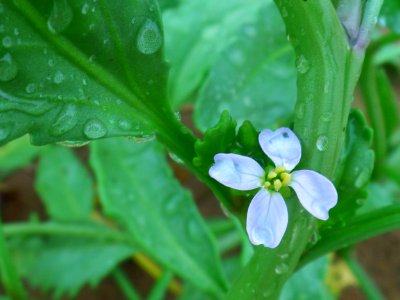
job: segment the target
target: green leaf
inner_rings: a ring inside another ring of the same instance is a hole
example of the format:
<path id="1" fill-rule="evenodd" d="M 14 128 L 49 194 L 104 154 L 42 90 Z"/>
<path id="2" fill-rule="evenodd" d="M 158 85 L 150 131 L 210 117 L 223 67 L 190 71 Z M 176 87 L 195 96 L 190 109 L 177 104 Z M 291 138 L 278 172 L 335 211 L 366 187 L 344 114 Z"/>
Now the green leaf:
<path id="1" fill-rule="evenodd" d="M 85 141 L 110 136 L 145 135 L 153 132 L 153 125 L 148 124 L 150 119 L 155 119 L 159 109 L 167 110 L 166 97 L 166 67 L 163 61 L 163 36 L 156 0 L 143 1 L 88 1 L 82 0 L 72 1 L 60 0 L 33 2 L 26 0 L 10 1 L 1 2 L 0 12 L 2 21 L 0 35 L 2 46 L 0 50 L 0 111 L 1 115 L 0 128 L 0 145 L 27 133 L 31 133 L 32 143 L 39 145 L 62 141 Z"/>
<path id="2" fill-rule="evenodd" d="M 374 153 L 371 148 L 372 136 L 372 131 L 368 126 L 362 112 L 354 109 L 350 114 L 346 134 L 344 146 L 341 155 L 335 178 L 335 182 L 338 187 L 339 201 L 337 205 L 330 211 L 330 217 L 329 221 L 324 223 L 326 225 L 334 223 L 338 220 L 342 220 L 350 218 L 355 213 L 356 209 L 360 207 L 367 196 L 367 192 L 366 187 L 370 180 L 374 164 Z"/>
<path id="3" fill-rule="evenodd" d="M 396 182 L 389 180 L 377 182 L 371 182 L 368 187 L 368 196 L 363 206 L 357 211 L 357 215 L 361 215 L 368 212 L 371 212 L 378 209 L 390 206 L 395 204 L 400 205 L 400 186 Z"/>
<path id="4" fill-rule="evenodd" d="M 292 275 L 283 288 L 280 300 L 318 299 L 321 300 L 332 300 L 337 298 L 332 293 L 325 284 L 325 280 L 327 276 L 329 264 L 329 258 L 325 256 L 312 262 L 296 273 Z M 284 266 L 277 265 L 277 268 Z"/>
<path id="5" fill-rule="evenodd" d="M 400 33 L 400 2 L 397 0 L 385 0 L 382 7 L 380 17 L 380 23 L 388 27 L 392 30 L 398 33 Z"/>
<path id="6" fill-rule="evenodd" d="M 135 144 L 127 140 L 111 139 L 97 142 L 92 144 L 91 163 L 95 171 L 99 187 L 100 199 L 106 214 L 120 223 L 129 231 L 135 241 L 148 253 L 168 268 L 208 292 L 219 293 L 224 289 L 224 281 L 214 241 L 196 208 L 189 193 L 180 186 L 178 182 L 174 179 L 165 159 L 165 155 L 156 143 Z"/>
<path id="7" fill-rule="evenodd" d="M 238 34 L 238 38 L 228 46 L 219 57 L 212 69 L 200 92 L 196 105 L 195 116 L 196 125 L 203 130 L 215 123 L 223 110 L 228 110 L 236 120 L 240 123 L 247 119 L 251 121 L 257 129 L 271 127 L 288 120 L 292 115 L 294 107 L 296 94 L 296 70 L 294 66 L 294 56 L 293 51 L 287 39 L 283 22 L 275 6 L 271 2 L 268 7 L 259 12 L 257 20 L 242 27 Z M 301 72 L 307 72 L 310 66 L 307 60 L 304 58 L 299 60 L 298 67 Z"/>
<path id="8" fill-rule="evenodd" d="M 85 284 L 96 285 L 120 262 L 130 256 L 135 251 L 132 247 L 122 243 L 111 242 L 101 238 L 108 229 L 103 226 L 97 226 L 89 225 L 84 227 L 92 228 L 97 234 L 97 239 L 90 239 L 85 236 L 61 236 L 42 237 L 39 235 L 35 236 L 15 237 L 9 238 L 9 243 L 16 263 L 20 272 L 33 286 L 38 287 L 44 290 L 53 290 L 55 299 L 64 294 L 68 294 L 73 297 Z"/>
<path id="9" fill-rule="evenodd" d="M 214 154 L 220 153 L 227 152 L 233 145 L 235 141 L 236 129 L 236 121 L 232 119 L 228 111 L 224 111 L 221 115 L 219 121 L 215 126 L 210 128 L 206 131 L 204 135 L 203 140 L 197 140 L 195 146 L 196 153 L 197 155 L 194 159 L 194 165 L 200 168 L 209 169 L 214 162 Z"/>
<path id="10" fill-rule="evenodd" d="M 399 169 L 400 163 L 400 145 L 397 146 L 397 147 L 393 149 L 393 151 L 389 154 L 385 163 L 385 170 L 387 174 L 391 179 L 395 181 L 400 185 L 400 167 Z"/>
<path id="11" fill-rule="evenodd" d="M 40 150 L 40 148 L 31 146 L 28 137 L 24 137 L 14 141 L 0 148 L 0 180 L 3 179 L 12 172 L 29 164 L 36 156 Z"/>
<path id="12" fill-rule="evenodd" d="M 207 73 L 223 50 L 235 36 L 237 32 L 243 25 L 256 18 L 257 13 L 261 6 L 265 6 L 265 0 L 258 0 L 252 1 L 251 5 L 245 0 L 216 1 L 210 0 L 183 0 L 181 5 L 164 13 L 163 18 L 165 24 L 166 56 L 171 63 L 170 89 L 172 101 L 175 107 L 180 106 L 183 102 L 187 102 L 203 81 Z"/>
<path id="13" fill-rule="evenodd" d="M 82 220 L 87 220 L 92 210 L 92 204 L 94 195 L 93 190 L 93 184 L 90 176 L 88 172 L 75 155 L 71 149 L 55 146 L 49 147 L 42 154 L 36 177 L 35 187 L 44 203 L 47 211 L 52 219 L 63 221 Z"/>

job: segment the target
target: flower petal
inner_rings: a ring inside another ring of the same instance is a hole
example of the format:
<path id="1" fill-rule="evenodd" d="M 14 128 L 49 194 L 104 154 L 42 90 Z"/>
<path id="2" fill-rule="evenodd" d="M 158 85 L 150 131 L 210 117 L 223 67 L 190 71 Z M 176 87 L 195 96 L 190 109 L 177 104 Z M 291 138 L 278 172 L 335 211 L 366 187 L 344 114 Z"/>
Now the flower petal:
<path id="1" fill-rule="evenodd" d="M 266 129 L 261 132 L 259 136 L 259 143 L 262 149 L 271 159 L 275 163 L 276 167 L 284 166 L 287 170 L 291 171 L 299 163 L 301 156 L 301 146 L 300 142 L 295 134 L 288 128 L 281 128 L 274 131 Z"/>
<path id="2" fill-rule="evenodd" d="M 286 229 L 288 222 L 288 213 L 286 205 L 282 197 L 279 193 L 270 193 L 265 189 L 261 189 L 254 197 L 248 209 L 246 226 L 249 237 L 252 244 L 257 245 L 263 244 L 266 247 L 273 248 L 277 247 L 281 241 Z"/>
<path id="3" fill-rule="evenodd" d="M 209 169 L 209 175 L 216 180 L 226 186 L 239 190 L 250 190 L 261 186 L 261 177 L 264 175 L 264 171 L 258 163 L 251 158 L 245 156 L 234 154 L 227 154 L 221 153 L 214 156 L 215 164 Z"/>
<path id="4" fill-rule="evenodd" d="M 337 204 L 338 195 L 335 187 L 331 181 L 322 175 L 314 171 L 308 170 L 300 170 L 292 173 L 292 180 L 289 185 L 294 189 L 303 207 L 315 217 L 322 220 L 326 220 L 329 218 L 328 211 Z"/>

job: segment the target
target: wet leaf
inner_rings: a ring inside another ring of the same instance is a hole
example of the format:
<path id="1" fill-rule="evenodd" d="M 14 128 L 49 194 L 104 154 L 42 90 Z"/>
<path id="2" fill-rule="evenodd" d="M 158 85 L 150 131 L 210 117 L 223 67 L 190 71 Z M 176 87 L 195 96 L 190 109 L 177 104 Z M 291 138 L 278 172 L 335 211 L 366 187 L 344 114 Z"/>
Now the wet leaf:
<path id="1" fill-rule="evenodd" d="M 239 124 L 246 120 L 250 120 L 258 130 L 271 127 L 289 120 L 293 112 L 296 94 L 296 71 L 293 51 L 286 37 L 285 28 L 277 9 L 271 3 L 267 8 L 260 11 L 256 20 L 241 27 L 236 40 L 226 47 L 211 70 L 201 90 L 196 104 L 195 117 L 196 125 L 203 130 L 209 127 L 217 121 L 221 112 L 228 109 L 232 116 Z M 302 72 L 307 72 L 312 66 L 305 60 L 298 62 L 298 68 L 301 68 Z"/>
<path id="2" fill-rule="evenodd" d="M 132 237 L 146 252 L 175 273 L 178 274 L 203 290 L 219 295 L 224 288 L 224 281 L 217 253 L 215 242 L 196 208 L 190 195 L 174 178 L 166 162 L 164 153 L 156 143 L 136 144 L 126 140 L 111 139 L 96 142 L 92 144 L 91 163 L 96 174 L 102 206 L 107 215 L 117 221 L 129 231 Z"/>
<path id="3" fill-rule="evenodd" d="M 1 1 L 0 12 L 0 115 L 0 145 L 27 133 L 31 134 L 33 144 L 39 145 L 56 142 L 65 141 L 81 143 L 85 141 L 112 136 L 145 135 L 151 133 L 155 128 L 148 122 L 157 111 L 166 108 L 166 68 L 162 58 L 163 52 L 163 35 L 156 1 L 88 1 L 84 0 L 72 1 L 58 0 L 48 1 Z"/>

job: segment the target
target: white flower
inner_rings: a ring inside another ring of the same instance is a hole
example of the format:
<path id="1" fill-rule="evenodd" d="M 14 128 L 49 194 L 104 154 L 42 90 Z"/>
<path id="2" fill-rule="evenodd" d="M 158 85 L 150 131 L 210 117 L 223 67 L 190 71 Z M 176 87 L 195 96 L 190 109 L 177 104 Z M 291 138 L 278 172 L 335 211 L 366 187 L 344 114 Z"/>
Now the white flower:
<path id="1" fill-rule="evenodd" d="M 301 157 L 301 145 L 295 134 L 289 128 L 281 128 L 275 131 L 263 130 L 259 136 L 259 142 L 262 149 L 275 164 L 275 168 L 267 173 L 254 159 L 242 155 L 221 153 L 214 156 L 215 164 L 209 169 L 209 175 L 216 180 L 228 187 L 239 190 L 249 190 L 260 188 L 252 200 L 248 209 L 246 226 L 250 241 L 255 245 L 262 245 L 272 248 L 277 247 L 282 239 L 288 223 L 288 212 L 284 199 L 279 192 L 282 187 L 289 186 L 295 191 L 299 200 L 304 208 L 315 217 L 322 220 L 328 220 L 328 211 L 336 205 L 338 196 L 335 188 L 331 181 L 322 175 L 312 170 L 300 170 L 291 172 L 299 162 Z"/>

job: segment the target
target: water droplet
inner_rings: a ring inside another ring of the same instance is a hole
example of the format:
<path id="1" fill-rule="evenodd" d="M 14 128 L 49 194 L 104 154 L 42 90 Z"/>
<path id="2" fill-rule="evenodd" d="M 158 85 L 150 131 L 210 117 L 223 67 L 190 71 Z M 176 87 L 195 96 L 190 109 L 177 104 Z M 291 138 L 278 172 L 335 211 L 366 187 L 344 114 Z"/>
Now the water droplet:
<path id="1" fill-rule="evenodd" d="M 319 238 L 319 234 L 317 232 L 313 232 L 310 237 L 309 243 L 312 245 L 314 245 L 318 242 Z"/>
<path id="2" fill-rule="evenodd" d="M 141 28 L 139 31 L 137 40 L 136 42 L 138 50 L 144 54 L 152 54 L 158 51 L 162 44 L 162 37 L 159 30 L 158 25 L 154 22 L 150 20 L 146 20 L 145 24 Z"/>
<path id="3" fill-rule="evenodd" d="M 55 144 L 57 144 L 66 147 L 73 148 L 82 147 L 90 143 L 89 141 L 62 141 L 64 142 L 59 142 Z"/>
<path id="4" fill-rule="evenodd" d="M 77 108 L 76 106 L 72 104 L 68 104 L 63 108 L 57 116 L 55 123 L 52 126 L 50 130 L 50 134 L 54 136 L 59 136 L 63 134 L 64 134 L 72 129 L 77 125 L 78 119 L 76 118 L 77 112 Z"/>
<path id="5" fill-rule="evenodd" d="M 18 72 L 17 64 L 16 64 L 11 55 L 12 54 L 7 53 L 1 58 L 0 59 L 0 81 L 9 81 L 15 78 Z"/>
<path id="6" fill-rule="evenodd" d="M 168 153 L 170 157 L 173 161 L 174 161 L 179 164 L 183 164 L 184 163 L 182 159 L 174 153 L 170 152 Z"/>
<path id="7" fill-rule="evenodd" d="M 73 14 L 72 10 L 68 4 L 67 0 L 53 0 L 53 4 L 51 12 L 48 19 L 47 24 L 49 30 L 54 33 L 59 33 L 65 30 L 70 24 L 73 18 Z"/>
<path id="8" fill-rule="evenodd" d="M 48 62 L 48 66 L 50 67 L 54 67 L 55 64 L 53 59 L 49 59 Z"/>
<path id="9" fill-rule="evenodd" d="M 125 120 L 119 120 L 118 123 L 118 127 L 123 130 L 128 130 L 132 129 L 132 125 L 129 121 Z"/>
<path id="10" fill-rule="evenodd" d="M 147 135 L 140 135 L 132 136 L 128 137 L 128 139 L 136 143 L 144 143 L 149 142 L 155 139 L 155 135 L 151 134 Z"/>
<path id="11" fill-rule="evenodd" d="M 289 256 L 289 254 L 287 253 L 282 253 L 284 254 L 280 254 L 279 256 L 282 260 L 286 260 Z"/>
<path id="12" fill-rule="evenodd" d="M 310 68 L 310 64 L 308 60 L 306 59 L 304 55 L 301 55 L 297 57 L 296 62 L 296 66 L 297 70 L 300 74 L 304 74 L 308 72 Z"/>
<path id="13" fill-rule="evenodd" d="M 328 138 L 326 136 L 322 135 L 318 137 L 316 144 L 317 149 L 320 151 L 326 151 L 328 147 Z"/>
<path id="14" fill-rule="evenodd" d="M 321 121 L 326 122 L 327 122 L 331 121 L 333 114 L 332 112 L 324 112 L 321 116 Z"/>
<path id="15" fill-rule="evenodd" d="M 82 84 L 86 86 L 87 84 L 87 80 L 86 79 L 82 79 Z"/>
<path id="16" fill-rule="evenodd" d="M 18 28 L 15 27 L 13 31 L 14 35 L 17 36 L 19 35 L 19 31 Z"/>
<path id="17" fill-rule="evenodd" d="M 84 3 L 82 7 L 81 12 L 83 15 L 86 15 L 88 12 L 90 8 L 88 4 L 89 3 Z"/>
<path id="18" fill-rule="evenodd" d="M 53 81 L 55 84 L 59 84 L 63 82 L 65 78 L 64 74 L 62 72 L 58 71 L 57 71 L 54 76 Z"/>
<path id="19" fill-rule="evenodd" d="M 164 208 L 164 212 L 168 215 L 172 215 L 176 213 L 178 208 L 178 202 L 173 198 L 169 199 L 171 200 L 165 202 Z"/>
<path id="20" fill-rule="evenodd" d="M 11 47 L 13 43 L 12 42 L 12 38 L 8 36 L 7 36 L 2 39 L 2 43 L 5 48 L 9 48 Z"/>
<path id="21" fill-rule="evenodd" d="M 32 83 L 31 83 L 27 85 L 25 89 L 27 93 L 33 93 L 36 89 L 36 84 Z"/>
<path id="22" fill-rule="evenodd" d="M 289 270 L 289 266 L 287 264 L 283 263 L 279 264 L 275 267 L 275 273 L 279 275 L 281 275 L 285 273 Z"/>
<path id="23" fill-rule="evenodd" d="M 107 134 L 107 129 L 103 122 L 100 122 L 102 121 L 96 119 L 92 119 L 85 124 L 84 131 L 85 136 L 90 139 L 97 139 L 103 137 Z"/>

